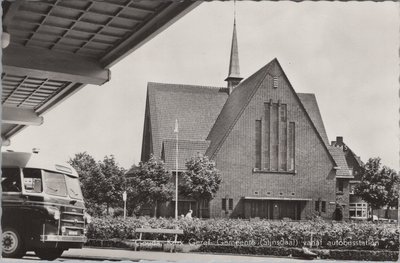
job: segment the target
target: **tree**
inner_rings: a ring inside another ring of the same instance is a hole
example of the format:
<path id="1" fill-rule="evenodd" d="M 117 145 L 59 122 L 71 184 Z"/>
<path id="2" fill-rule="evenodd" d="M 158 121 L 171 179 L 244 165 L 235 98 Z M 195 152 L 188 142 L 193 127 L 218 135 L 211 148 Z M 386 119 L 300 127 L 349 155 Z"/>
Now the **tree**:
<path id="1" fill-rule="evenodd" d="M 122 198 L 122 193 L 125 187 L 125 170 L 118 166 L 113 155 L 104 157 L 103 161 L 96 162 L 92 156 L 85 152 L 82 153 L 77 153 L 73 158 L 68 161 L 71 166 L 75 168 L 80 177 L 80 182 L 83 194 L 88 211 L 94 215 L 100 215 L 104 209 L 104 204 L 106 204 L 107 214 L 109 213 L 109 207 L 117 205 Z"/>
<path id="2" fill-rule="evenodd" d="M 125 174 L 126 170 L 118 165 L 113 155 L 105 156 L 102 162 L 99 161 L 99 166 L 101 171 L 105 178 L 105 182 L 107 187 L 103 189 L 103 196 L 102 201 L 106 204 L 107 208 L 107 215 L 109 212 L 109 208 L 112 207 L 117 206 L 122 199 L 122 194 L 126 187 L 126 181 Z"/>
<path id="3" fill-rule="evenodd" d="M 136 205 L 140 206 L 147 205 L 154 206 L 154 216 L 157 216 L 157 208 L 159 203 L 164 202 L 171 199 L 173 195 L 174 191 L 174 186 L 171 182 L 171 175 L 165 168 L 164 162 L 153 155 L 152 154 L 147 162 L 140 162 L 138 167 L 134 171 L 129 179 L 129 185 L 131 186 L 131 190 L 136 196 Z"/>
<path id="4" fill-rule="evenodd" d="M 198 156 L 192 158 L 186 162 L 186 166 L 187 170 L 183 175 L 182 181 L 182 185 L 180 186 L 181 192 L 184 196 L 190 197 L 196 200 L 198 214 L 201 219 L 202 216 L 202 211 L 199 204 L 203 203 L 205 201 L 209 201 L 214 198 L 215 195 L 219 188 L 221 182 L 221 178 L 219 170 L 215 166 L 215 162 L 210 160 L 207 156 L 198 155 Z"/>
<path id="5" fill-rule="evenodd" d="M 83 195 L 85 199 L 86 206 L 90 214 L 96 215 L 100 215 L 102 210 L 101 206 L 103 203 L 105 190 L 108 188 L 104 174 L 102 173 L 99 165 L 92 156 L 85 152 L 81 152 L 83 153 L 78 153 L 72 158 L 67 162 L 78 172 L 80 179 L 80 183 L 82 190 Z"/>
<path id="6" fill-rule="evenodd" d="M 400 178 L 396 171 L 387 167 L 384 166 L 382 169 L 382 173 L 387 174 L 389 178 L 389 179 L 386 185 L 386 190 L 388 193 L 388 197 L 386 215 L 387 219 L 389 216 L 389 208 L 397 208 L 398 206 L 399 196 L 399 192 Z"/>
<path id="7" fill-rule="evenodd" d="M 399 178 L 397 174 L 394 170 L 384 166 L 381 169 L 381 162 L 380 158 L 370 158 L 366 164 L 361 168 L 361 183 L 357 185 L 354 192 L 369 204 L 372 210 L 373 215 L 373 210 L 381 208 L 384 206 L 392 207 L 397 206 L 399 196 L 398 189 L 399 182 Z"/>

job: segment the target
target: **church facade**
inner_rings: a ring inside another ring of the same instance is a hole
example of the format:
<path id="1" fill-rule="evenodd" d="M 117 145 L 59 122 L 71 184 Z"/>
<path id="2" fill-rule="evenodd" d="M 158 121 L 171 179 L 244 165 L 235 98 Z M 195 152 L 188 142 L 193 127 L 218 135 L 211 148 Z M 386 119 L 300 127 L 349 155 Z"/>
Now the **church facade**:
<path id="1" fill-rule="evenodd" d="M 202 214 L 208 217 L 256 218 L 301 220 L 317 214 L 326 218 L 331 218 L 338 204 L 343 207 L 344 218 L 349 218 L 349 182 L 353 177 L 347 164 L 343 150 L 330 144 L 324 126 L 315 95 L 302 93 L 296 93 L 278 60 L 274 59 L 245 80 L 240 77 L 236 32 L 234 24 L 229 73 L 226 87 L 210 87 L 189 85 L 154 83 L 148 83 L 142 151 L 142 161 L 147 161 L 151 153 L 165 161 L 168 170 L 175 171 L 176 145 L 178 143 L 178 171 L 184 172 L 186 160 L 198 154 L 204 154 L 214 161 L 222 176 L 222 183 L 214 199 L 201 204 Z M 192 200 L 179 196 L 179 214 L 183 214 L 195 204 Z M 173 216 L 175 204 L 173 200 L 160 207 L 160 216 Z M 175 119 L 179 124 L 179 141 L 175 139 L 174 129 Z M 342 193 L 337 192 L 338 183 L 342 188 Z"/>

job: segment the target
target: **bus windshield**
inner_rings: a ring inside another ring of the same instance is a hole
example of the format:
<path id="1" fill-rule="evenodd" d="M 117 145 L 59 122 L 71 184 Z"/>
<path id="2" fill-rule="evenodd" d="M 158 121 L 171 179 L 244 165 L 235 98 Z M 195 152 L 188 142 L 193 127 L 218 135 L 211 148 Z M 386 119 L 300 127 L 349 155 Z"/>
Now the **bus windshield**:
<path id="1" fill-rule="evenodd" d="M 43 176 L 45 183 L 45 192 L 50 195 L 53 195 L 65 197 L 69 196 L 70 198 L 83 200 L 83 199 L 78 178 L 74 178 L 64 174 L 53 172 L 48 171 L 44 170 L 43 172 Z"/>
<path id="2" fill-rule="evenodd" d="M 45 183 L 45 192 L 50 195 L 63 196 L 63 197 L 67 196 L 67 190 L 66 181 L 64 175 L 64 174 L 47 171 L 43 171 L 43 175 Z"/>
<path id="3" fill-rule="evenodd" d="M 66 180 L 68 189 L 69 196 L 74 199 L 78 199 L 82 200 L 83 198 L 81 190 L 80 185 L 78 178 L 74 178 L 67 175 L 65 175 Z"/>

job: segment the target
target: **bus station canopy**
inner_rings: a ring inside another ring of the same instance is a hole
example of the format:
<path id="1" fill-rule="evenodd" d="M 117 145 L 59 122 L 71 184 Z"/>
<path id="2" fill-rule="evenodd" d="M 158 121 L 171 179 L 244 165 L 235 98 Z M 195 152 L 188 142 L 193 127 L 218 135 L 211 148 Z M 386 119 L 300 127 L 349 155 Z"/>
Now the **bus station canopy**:
<path id="1" fill-rule="evenodd" d="M 2 2 L 3 14 L 2 20 L 4 32 L 8 33 L 10 37 L 9 45 L 3 50 L 2 95 L 2 117 L 1 134 L 4 146 L 10 143 L 8 139 L 28 125 L 39 125 L 43 123 L 43 114 L 83 87 L 88 84 L 101 85 L 110 80 L 110 67 L 148 41 L 201 3 L 201 1 L 160 0 L 156 1 L 109 0 L 105 1 L 85 0 L 45 0 L 41 1 L 18 0 Z"/>

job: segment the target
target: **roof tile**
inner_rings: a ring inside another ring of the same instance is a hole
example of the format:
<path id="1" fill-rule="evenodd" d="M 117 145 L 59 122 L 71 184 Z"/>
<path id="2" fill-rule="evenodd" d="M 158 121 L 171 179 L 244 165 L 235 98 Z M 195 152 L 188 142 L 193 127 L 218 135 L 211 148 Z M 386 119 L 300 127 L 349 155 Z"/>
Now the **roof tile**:
<path id="1" fill-rule="evenodd" d="M 201 140 L 178 140 L 178 170 L 185 170 L 186 168 L 185 164 L 190 158 L 200 154 L 203 155 L 206 151 L 209 146 L 209 141 Z M 165 159 L 164 161 L 166 166 L 166 169 L 171 170 L 176 170 L 176 139 L 167 139 L 163 141 L 163 155 Z"/>
<path id="2" fill-rule="evenodd" d="M 349 176 L 347 177 L 352 178 L 354 177 L 350 174 L 350 170 L 348 167 L 343 150 L 338 147 L 330 146 L 328 146 L 329 151 L 334 159 L 339 169 L 336 171 L 336 175 L 339 176 Z"/>
<path id="3" fill-rule="evenodd" d="M 315 126 L 317 130 L 320 134 L 326 145 L 329 145 L 329 142 L 327 134 L 324 125 L 319 109 L 317 101 L 315 95 L 310 93 L 297 93 L 297 94 L 306 110 Z"/>
<path id="4" fill-rule="evenodd" d="M 205 140 L 224 104 L 228 96 L 225 88 L 219 87 L 214 87 L 174 84 L 148 83 L 148 96 L 150 107 L 151 128 L 152 128 L 153 153 L 157 156 L 161 156 L 161 149 L 163 140 L 175 138 L 174 130 L 175 120 L 178 119 L 179 131 L 179 140 Z"/>

